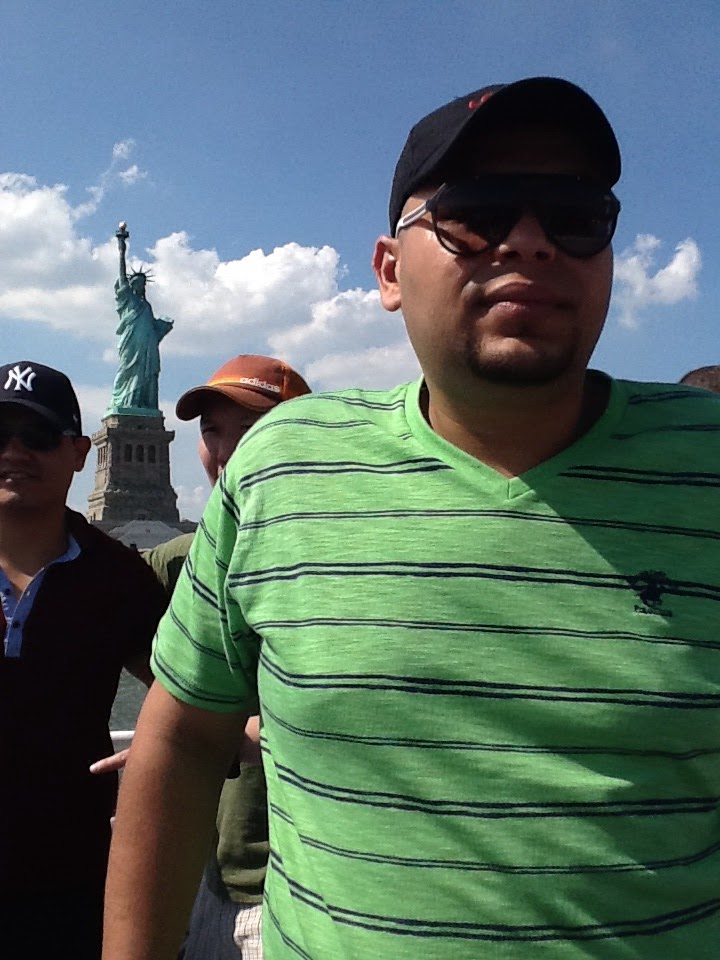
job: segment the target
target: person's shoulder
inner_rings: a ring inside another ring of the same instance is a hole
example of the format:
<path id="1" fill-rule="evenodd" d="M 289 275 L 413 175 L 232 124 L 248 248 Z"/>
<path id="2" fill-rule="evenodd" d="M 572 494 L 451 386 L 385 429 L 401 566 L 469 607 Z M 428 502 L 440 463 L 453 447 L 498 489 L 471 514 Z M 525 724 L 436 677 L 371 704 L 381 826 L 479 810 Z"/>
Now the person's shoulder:
<path id="1" fill-rule="evenodd" d="M 411 384 L 404 384 L 389 390 L 366 390 L 357 388 L 313 393 L 281 403 L 262 418 L 246 436 L 243 443 L 257 443 L 261 435 L 297 433 L 297 427 L 337 428 L 350 427 L 371 422 L 387 427 L 398 415 L 403 416 L 407 392 Z"/>
<path id="2" fill-rule="evenodd" d="M 635 469 L 649 470 L 664 474 L 696 472 L 717 474 L 720 457 L 720 397 L 704 390 L 675 383 L 643 383 L 632 381 L 618 381 L 615 387 L 625 394 L 620 416 L 614 424 L 610 439 L 615 443 L 617 456 L 624 466 L 632 463 Z M 680 484 L 667 490 L 686 491 L 686 487 Z"/>
<path id="3" fill-rule="evenodd" d="M 625 393 L 628 411 L 645 420 L 655 420 L 668 425 L 697 424 L 703 419 L 707 426 L 720 425 L 720 395 L 703 389 L 679 383 L 647 382 L 620 380 L 618 383 Z"/>
<path id="4" fill-rule="evenodd" d="M 278 420 L 290 422 L 316 417 L 326 420 L 333 419 L 353 413 L 358 415 L 361 410 L 382 415 L 402 407 L 410 384 L 406 383 L 390 389 L 378 390 L 351 388 L 341 390 L 316 392 L 284 402 L 265 415 L 255 428 L 254 433 L 262 426 Z"/>
<path id="5" fill-rule="evenodd" d="M 142 551 L 141 555 L 145 561 L 154 567 L 156 563 L 166 564 L 175 559 L 184 559 L 188 554 L 194 538 L 195 534 L 192 532 L 180 535 L 170 540 L 157 545 L 149 549 Z"/>
<path id="6" fill-rule="evenodd" d="M 367 453 L 369 448 L 377 450 L 380 436 L 392 443 L 408 431 L 404 407 L 410 383 L 389 390 L 350 389 L 315 393 L 283 402 L 261 418 L 240 442 L 226 470 L 237 476 L 261 471 L 265 473 L 275 465 L 288 465 L 331 460 L 354 459 Z"/>
<path id="7" fill-rule="evenodd" d="M 142 552 L 142 557 L 168 595 L 172 593 L 192 544 L 195 534 L 187 533 L 160 544 L 148 550 Z"/>
<path id="8" fill-rule="evenodd" d="M 393 421 L 404 418 L 405 400 L 409 384 L 404 384 L 390 390 L 374 390 L 352 389 L 314 393 L 283 402 L 262 417 L 241 441 L 238 450 L 244 450 L 246 456 L 257 450 L 264 452 L 281 444 L 298 442 L 314 444 L 332 436 L 335 443 L 342 441 L 343 435 L 355 427 L 372 423 L 384 429 L 392 430 Z"/>

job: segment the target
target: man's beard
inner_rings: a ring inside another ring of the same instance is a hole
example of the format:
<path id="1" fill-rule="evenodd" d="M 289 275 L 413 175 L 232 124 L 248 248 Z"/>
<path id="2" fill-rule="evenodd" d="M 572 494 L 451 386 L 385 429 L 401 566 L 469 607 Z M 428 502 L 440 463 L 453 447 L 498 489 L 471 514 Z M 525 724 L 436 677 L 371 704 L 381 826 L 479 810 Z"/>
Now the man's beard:
<path id="1" fill-rule="evenodd" d="M 576 352 L 576 344 L 571 341 L 564 344 L 560 352 L 549 355 L 533 356 L 485 355 L 478 345 L 474 331 L 469 331 L 465 348 L 465 360 L 470 371 L 479 379 L 493 384 L 523 387 L 541 386 L 554 382 L 562 377 L 574 363 Z"/>

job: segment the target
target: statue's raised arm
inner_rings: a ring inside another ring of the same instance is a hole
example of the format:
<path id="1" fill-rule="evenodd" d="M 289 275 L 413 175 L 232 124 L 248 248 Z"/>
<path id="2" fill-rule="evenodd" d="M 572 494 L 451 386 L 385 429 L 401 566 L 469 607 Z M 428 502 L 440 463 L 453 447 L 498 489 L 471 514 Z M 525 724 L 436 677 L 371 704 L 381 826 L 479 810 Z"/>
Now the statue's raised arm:
<path id="1" fill-rule="evenodd" d="M 119 257 L 119 276 L 122 283 L 127 283 L 126 257 L 127 241 L 129 237 L 129 233 L 127 229 L 127 223 L 121 220 L 115 235 L 118 241 Z"/>
<path id="2" fill-rule="evenodd" d="M 114 383 L 111 402 L 107 414 L 124 414 L 146 416 L 160 416 L 158 404 L 158 384 L 160 369 L 159 343 L 172 328 L 172 321 L 154 317 L 152 308 L 146 298 L 146 286 L 151 277 L 144 269 L 137 269 L 127 274 L 126 253 L 129 234 L 126 223 L 121 221 L 115 235 L 118 241 L 119 257 L 119 277 L 115 284 L 116 307 L 119 317 L 117 332 L 119 339 L 118 347 L 119 363 Z"/>

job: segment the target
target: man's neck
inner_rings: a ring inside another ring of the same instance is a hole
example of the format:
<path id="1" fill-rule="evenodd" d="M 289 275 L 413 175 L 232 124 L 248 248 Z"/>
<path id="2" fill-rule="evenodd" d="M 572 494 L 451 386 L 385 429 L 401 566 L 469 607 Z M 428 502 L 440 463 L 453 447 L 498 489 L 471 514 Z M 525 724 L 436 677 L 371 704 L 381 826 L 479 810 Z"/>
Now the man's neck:
<path id="1" fill-rule="evenodd" d="M 435 432 L 451 443 L 506 477 L 518 476 L 559 454 L 586 433 L 602 415 L 607 405 L 609 394 L 608 384 L 603 378 L 590 376 L 571 384 L 551 387 L 512 389 L 491 384 L 478 390 L 469 398 L 448 397 L 442 390 L 426 387 L 421 401 L 424 415 Z"/>
<path id="2" fill-rule="evenodd" d="M 50 562 L 63 554 L 67 548 L 68 536 L 66 513 L 64 509 L 45 512 L 27 512 L 8 509 L 0 511 L 0 566 L 12 580 L 11 572 L 31 578 Z"/>

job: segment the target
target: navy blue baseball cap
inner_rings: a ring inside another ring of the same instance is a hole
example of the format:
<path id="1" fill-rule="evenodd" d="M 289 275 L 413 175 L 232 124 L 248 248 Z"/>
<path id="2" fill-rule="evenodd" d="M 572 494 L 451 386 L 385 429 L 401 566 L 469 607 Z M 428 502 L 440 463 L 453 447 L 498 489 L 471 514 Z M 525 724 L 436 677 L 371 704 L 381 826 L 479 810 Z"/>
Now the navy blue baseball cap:
<path id="1" fill-rule="evenodd" d="M 66 375 L 50 367 L 28 360 L 0 365 L 0 404 L 10 403 L 22 406 L 32 410 L 54 425 L 60 432 L 69 436 L 82 436 L 81 415 L 77 397 L 70 381 Z"/>
<path id="2" fill-rule="evenodd" d="M 475 144 L 499 125 L 510 122 L 546 122 L 566 128 L 576 135 L 610 187 L 616 183 L 621 173 L 620 151 L 613 129 L 600 107 L 584 90 L 567 80 L 549 77 L 534 77 L 507 84 L 490 85 L 449 102 L 420 120 L 411 130 L 396 166 L 389 204 L 390 229 L 393 234 L 407 198 L 421 185 L 436 182 L 440 187 L 443 168 L 462 147 L 466 136 L 471 135 Z"/>

